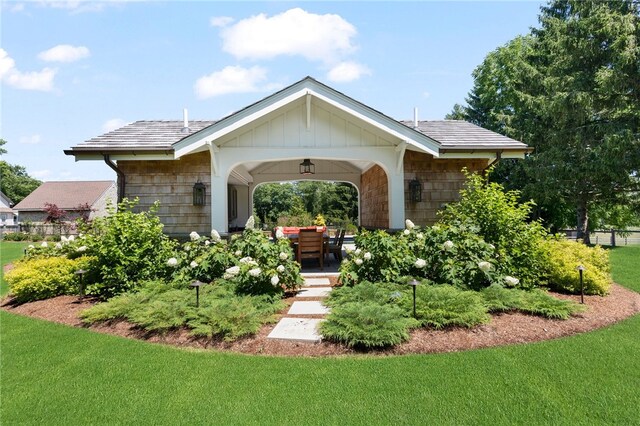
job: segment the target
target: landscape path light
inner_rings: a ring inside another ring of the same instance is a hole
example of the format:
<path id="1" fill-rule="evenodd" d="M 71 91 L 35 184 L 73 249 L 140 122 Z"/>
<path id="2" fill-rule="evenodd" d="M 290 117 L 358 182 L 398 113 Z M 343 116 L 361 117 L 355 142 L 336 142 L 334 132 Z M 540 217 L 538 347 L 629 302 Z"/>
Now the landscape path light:
<path id="1" fill-rule="evenodd" d="M 416 287 L 421 283 L 414 278 L 412 280 L 407 283 L 413 287 L 413 315 L 414 319 L 417 319 L 416 312 Z"/>
<path id="2" fill-rule="evenodd" d="M 196 307 L 199 307 L 199 288 L 204 285 L 206 284 L 198 280 L 194 280 L 190 285 L 190 287 L 194 287 L 196 290 Z"/>
<path id="3" fill-rule="evenodd" d="M 583 271 L 587 270 L 586 269 L 582 264 L 578 265 L 576 269 L 579 271 L 580 288 L 581 294 L 581 304 L 584 304 L 584 290 L 583 275 Z"/>
<path id="4" fill-rule="evenodd" d="M 81 298 L 85 298 L 85 288 L 83 278 L 84 274 L 86 274 L 87 270 L 81 269 L 80 269 L 75 272 L 76 273 L 74 274 L 79 276 L 79 294 Z"/>

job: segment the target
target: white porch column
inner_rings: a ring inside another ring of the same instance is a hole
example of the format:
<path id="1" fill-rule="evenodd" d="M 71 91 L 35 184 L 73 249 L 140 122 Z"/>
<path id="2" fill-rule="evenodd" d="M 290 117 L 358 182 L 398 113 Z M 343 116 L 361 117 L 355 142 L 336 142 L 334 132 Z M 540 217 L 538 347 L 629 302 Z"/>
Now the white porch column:
<path id="1" fill-rule="evenodd" d="M 210 147 L 211 159 L 211 167 L 210 171 L 211 177 L 211 192 L 210 196 L 211 210 L 211 227 L 221 233 L 228 232 L 228 205 L 227 183 L 228 169 L 223 161 L 216 162 L 214 157 L 219 157 L 221 153 L 213 153 Z"/>
<path id="2" fill-rule="evenodd" d="M 404 172 L 402 171 L 399 173 L 393 171 L 388 174 L 388 200 L 389 228 L 401 229 L 404 228 L 405 216 L 404 182 Z"/>

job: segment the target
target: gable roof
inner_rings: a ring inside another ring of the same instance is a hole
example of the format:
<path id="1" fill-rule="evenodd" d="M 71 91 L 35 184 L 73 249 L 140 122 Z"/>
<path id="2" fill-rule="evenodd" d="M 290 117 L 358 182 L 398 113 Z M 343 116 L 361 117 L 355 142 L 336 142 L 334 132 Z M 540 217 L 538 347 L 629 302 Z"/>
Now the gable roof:
<path id="1" fill-rule="evenodd" d="M 438 156 L 438 144 L 422 133 L 403 125 L 398 121 L 308 76 L 303 79 L 253 104 L 222 119 L 210 126 L 181 140 L 174 144 L 176 158 L 196 150 L 209 143 L 215 144 L 216 140 L 284 106 L 304 97 L 314 97 L 323 101 L 402 141 L 420 150 Z"/>
<path id="2" fill-rule="evenodd" d="M 165 159 L 177 158 L 195 151 L 225 135 L 275 110 L 304 96 L 314 96 L 334 106 L 351 114 L 407 143 L 409 148 L 426 152 L 436 156 L 444 153 L 511 150 L 520 155 L 530 151 L 526 144 L 464 121 L 450 120 L 420 121 L 415 128 L 412 121 L 398 121 L 310 77 L 305 78 L 287 87 L 217 121 L 189 121 L 189 133 L 182 132 L 183 121 L 137 121 L 121 128 L 81 143 L 64 152 L 68 155 L 85 155 L 81 158 L 96 158 L 95 155 L 116 154 L 148 155 L 161 154 Z"/>
<path id="3" fill-rule="evenodd" d="M 55 204 L 60 208 L 66 210 L 74 210 L 80 205 L 87 203 L 92 206 L 101 198 L 106 191 L 115 186 L 115 181 L 54 181 L 50 182 L 45 182 L 14 207 L 14 210 L 21 211 L 40 211 L 44 209 L 45 202 Z"/>
<path id="4" fill-rule="evenodd" d="M 13 203 L 13 201 L 7 197 L 4 193 L 0 191 L 0 207 L 9 208 L 11 208 L 11 206 Z"/>

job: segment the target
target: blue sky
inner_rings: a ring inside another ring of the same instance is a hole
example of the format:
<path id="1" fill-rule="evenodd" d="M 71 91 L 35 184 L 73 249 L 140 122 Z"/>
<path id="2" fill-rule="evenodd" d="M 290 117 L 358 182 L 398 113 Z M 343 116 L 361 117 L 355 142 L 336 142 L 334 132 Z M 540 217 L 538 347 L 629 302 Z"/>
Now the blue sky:
<path id="1" fill-rule="evenodd" d="M 456 102 L 462 102 L 473 84 L 471 73 L 487 53 L 536 25 L 540 2 L 519 1 L 503 2 L 163 2 L 3 1 L 1 9 L 0 74 L 1 85 L 0 136 L 8 142 L 3 160 L 25 166 L 29 174 L 42 180 L 82 180 L 115 179 L 115 174 L 102 162 L 77 162 L 63 154 L 63 149 L 135 120 L 182 119 L 182 108 L 188 108 L 190 119 L 216 120 L 308 75 L 396 119 L 413 119 L 413 108 L 418 106 L 420 119 L 442 119 Z"/>

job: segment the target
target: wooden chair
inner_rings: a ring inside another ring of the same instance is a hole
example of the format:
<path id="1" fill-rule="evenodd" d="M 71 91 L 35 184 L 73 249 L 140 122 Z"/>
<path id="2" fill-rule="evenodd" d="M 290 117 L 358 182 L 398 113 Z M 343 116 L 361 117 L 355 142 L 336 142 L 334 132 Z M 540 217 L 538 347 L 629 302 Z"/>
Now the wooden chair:
<path id="1" fill-rule="evenodd" d="M 333 244 L 329 244 L 329 249 L 328 247 L 329 254 L 333 254 L 336 260 L 340 263 L 342 262 L 342 247 L 346 231 L 344 228 L 336 233 L 336 237 Z"/>
<path id="2" fill-rule="evenodd" d="M 302 264 L 302 259 L 318 259 L 321 270 L 323 270 L 324 250 L 323 244 L 324 238 L 322 232 L 318 232 L 314 229 L 300 229 L 298 234 L 297 257 L 298 261 Z"/>

